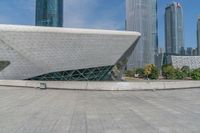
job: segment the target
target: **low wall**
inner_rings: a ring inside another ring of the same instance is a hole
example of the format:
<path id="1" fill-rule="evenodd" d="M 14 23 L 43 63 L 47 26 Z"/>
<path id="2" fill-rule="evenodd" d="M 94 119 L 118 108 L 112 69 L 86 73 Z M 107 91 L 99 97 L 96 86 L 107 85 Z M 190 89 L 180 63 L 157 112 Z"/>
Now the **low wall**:
<path id="1" fill-rule="evenodd" d="M 16 80 L 0 80 L 0 86 L 22 87 L 40 88 L 40 83 L 46 83 L 47 90 L 48 89 L 60 89 L 79 90 L 102 90 L 113 91 L 111 90 L 120 91 L 139 90 L 156 90 L 175 89 L 195 88 L 200 88 L 200 81 L 149 81 L 129 82 L 89 82 L 85 81 L 81 82 L 77 81 L 34 81 Z"/>

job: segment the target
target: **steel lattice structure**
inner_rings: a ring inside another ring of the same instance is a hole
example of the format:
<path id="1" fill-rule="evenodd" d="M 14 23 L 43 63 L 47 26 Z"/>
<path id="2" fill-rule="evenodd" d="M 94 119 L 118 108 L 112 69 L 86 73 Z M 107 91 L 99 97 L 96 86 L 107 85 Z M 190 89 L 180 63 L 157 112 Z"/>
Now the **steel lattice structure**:
<path id="1" fill-rule="evenodd" d="M 67 71 L 55 72 L 39 76 L 29 79 L 30 80 L 42 80 L 47 81 L 45 80 L 52 81 L 56 81 L 54 80 L 61 81 L 92 81 L 96 81 L 109 80 L 111 75 L 111 73 L 109 73 L 113 67 L 114 66 L 105 66 L 107 67 L 102 67 L 92 68 L 76 70 Z"/>

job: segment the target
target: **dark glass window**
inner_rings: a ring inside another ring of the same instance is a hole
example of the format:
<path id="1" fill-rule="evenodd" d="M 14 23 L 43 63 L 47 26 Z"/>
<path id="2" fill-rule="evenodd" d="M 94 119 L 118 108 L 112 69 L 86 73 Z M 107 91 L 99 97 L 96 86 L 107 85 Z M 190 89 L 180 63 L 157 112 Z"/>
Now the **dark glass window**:
<path id="1" fill-rule="evenodd" d="M 62 27 L 63 25 L 63 0 L 36 0 L 36 25 L 39 26 L 45 26 L 58 27 Z"/>
<path id="2" fill-rule="evenodd" d="M 10 61 L 0 61 L 0 72 L 8 66 L 10 65 Z"/>

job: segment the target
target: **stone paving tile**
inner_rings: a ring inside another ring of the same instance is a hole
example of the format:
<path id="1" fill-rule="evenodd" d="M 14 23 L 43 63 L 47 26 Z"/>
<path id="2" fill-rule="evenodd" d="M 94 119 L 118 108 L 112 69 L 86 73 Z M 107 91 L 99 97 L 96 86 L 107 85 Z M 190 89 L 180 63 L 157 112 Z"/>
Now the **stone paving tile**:
<path id="1" fill-rule="evenodd" d="M 142 91 L 138 92 L 134 91 L 124 91 L 120 92 L 108 91 L 77 91 L 55 90 L 43 90 L 23 88 L 18 88 L 0 87 L 0 133 L 200 133 L 200 89 L 177 90 L 165 91 L 157 91 L 153 92 L 149 91 Z"/>

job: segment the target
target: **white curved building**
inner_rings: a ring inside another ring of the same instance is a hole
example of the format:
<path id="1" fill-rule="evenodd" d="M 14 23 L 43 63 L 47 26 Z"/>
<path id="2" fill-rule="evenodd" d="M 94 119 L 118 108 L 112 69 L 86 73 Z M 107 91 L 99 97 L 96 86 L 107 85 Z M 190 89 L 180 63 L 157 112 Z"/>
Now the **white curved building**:
<path id="1" fill-rule="evenodd" d="M 27 26 L 0 25 L 0 79 L 14 79 L 18 80 L 22 79 L 45 80 L 103 80 L 117 63 L 128 58 L 136 45 L 136 41 L 140 38 L 140 33 L 134 32 L 117 31 L 99 30 L 76 29 L 62 28 L 58 28 Z"/>

